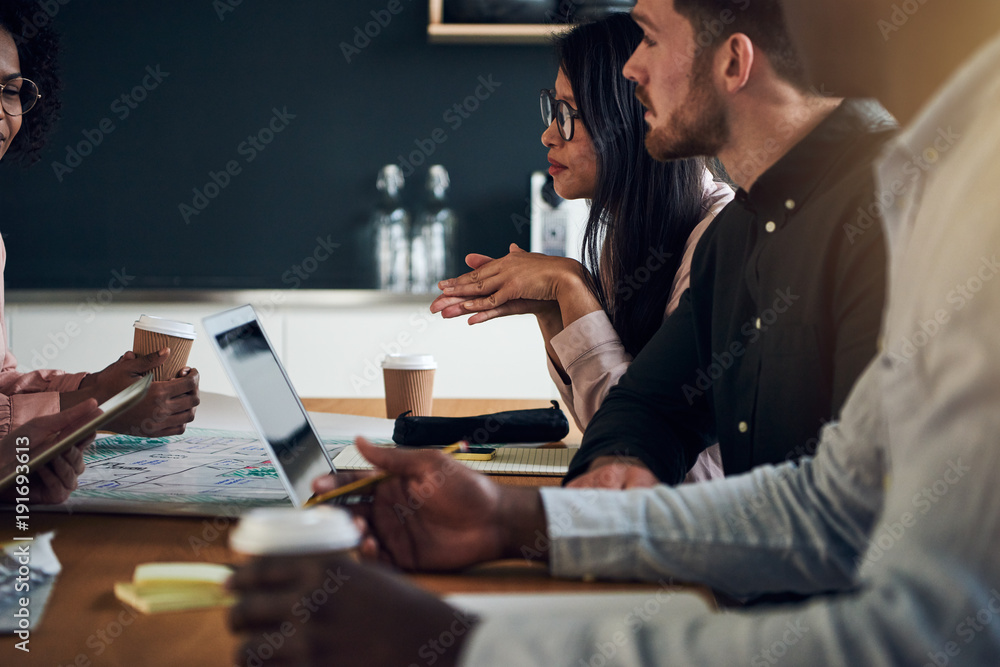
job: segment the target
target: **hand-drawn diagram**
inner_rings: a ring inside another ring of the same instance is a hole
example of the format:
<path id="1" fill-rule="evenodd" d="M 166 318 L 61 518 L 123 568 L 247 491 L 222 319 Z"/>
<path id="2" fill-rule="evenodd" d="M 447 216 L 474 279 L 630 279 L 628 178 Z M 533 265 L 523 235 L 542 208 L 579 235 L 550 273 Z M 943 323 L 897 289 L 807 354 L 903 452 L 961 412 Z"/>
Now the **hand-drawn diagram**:
<path id="1" fill-rule="evenodd" d="M 289 504 L 288 499 L 270 459 L 270 455 L 254 434 L 190 428 L 184 435 L 165 438 L 147 439 L 122 435 L 112 435 L 98 439 L 84 454 L 86 469 L 79 479 L 79 487 L 61 508 L 72 511 L 160 514 L 222 515 L 235 516 L 252 507 Z M 351 440 L 323 440 L 333 458 Z"/>

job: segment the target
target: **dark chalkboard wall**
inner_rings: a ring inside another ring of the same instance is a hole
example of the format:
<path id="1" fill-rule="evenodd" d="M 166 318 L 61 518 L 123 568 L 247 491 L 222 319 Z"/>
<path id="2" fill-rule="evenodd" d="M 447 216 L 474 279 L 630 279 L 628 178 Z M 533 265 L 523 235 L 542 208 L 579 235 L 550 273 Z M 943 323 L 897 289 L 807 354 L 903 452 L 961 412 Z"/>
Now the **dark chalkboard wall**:
<path id="1" fill-rule="evenodd" d="M 8 288 L 100 288 L 124 269 L 133 288 L 272 288 L 354 288 L 370 286 L 370 252 L 360 250 L 357 240 L 376 200 L 374 184 L 379 167 L 420 150 L 435 152 L 407 180 L 406 198 L 415 207 L 420 199 L 427 165 L 441 162 L 452 172 L 452 202 L 462 221 L 456 255 L 471 251 L 503 254 L 511 241 L 527 244 L 528 230 L 510 219 L 525 212 L 529 171 L 546 167 L 536 91 L 553 83 L 555 62 L 547 46 L 429 45 L 426 38 L 427 0 L 401 0 L 402 12 L 390 15 L 387 0 L 185 0 L 181 2 L 117 0 L 63 4 L 54 20 L 63 36 L 64 116 L 41 161 L 28 170 L 2 162 L 4 213 L 0 226 L 8 251 L 6 278 Z M 290 271 L 321 246 L 317 239 L 341 245 L 326 262 L 305 262 L 307 280 L 292 281 Z M 387 25 L 373 24 L 373 10 Z"/>

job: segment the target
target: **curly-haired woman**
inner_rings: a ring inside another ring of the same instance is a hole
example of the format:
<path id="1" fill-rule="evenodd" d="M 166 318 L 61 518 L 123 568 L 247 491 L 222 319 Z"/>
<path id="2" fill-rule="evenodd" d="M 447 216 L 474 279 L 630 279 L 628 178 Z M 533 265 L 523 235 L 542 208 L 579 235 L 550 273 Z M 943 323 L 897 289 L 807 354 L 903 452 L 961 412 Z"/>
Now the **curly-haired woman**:
<path id="1" fill-rule="evenodd" d="M 169 354 L 168 348 L 138 359 L 131 351 L 99 373 L 70 374 L 54 370 L 40 370 L 24 373 L 17 371 L 17 362 L 7 345 L 8 335 L 3 315 L 3 291 L 2 272 L 6 258 L 6 249 L 0 240 L 0 436 L 10 434 L 0 445 L 0 470 L 14 464 L 11 440 L 29 439 L 32 450 L 43 445 L 90 413 L 94 402 L 104 402 L 146 372 L 162 364 Z M 49 25 L 37 21 L 38 4 L 27 0 L 4 0 L 0 5 L 0 159 L 28 165 L 36 162 L 59 113 L 58 37 Z M 157 436 L 181 433 L 193 418 L 198 399 L 198 372 L 187 367 L 173 380 L 154 383 L 143 403 L 110 425 L 115 430 Z M 75 448 L 40 472 L 42 486 L 32 493 L 33 503 L 41 499 L 58 502 L 68 496 L 83 468 L 82 455 Z"/>

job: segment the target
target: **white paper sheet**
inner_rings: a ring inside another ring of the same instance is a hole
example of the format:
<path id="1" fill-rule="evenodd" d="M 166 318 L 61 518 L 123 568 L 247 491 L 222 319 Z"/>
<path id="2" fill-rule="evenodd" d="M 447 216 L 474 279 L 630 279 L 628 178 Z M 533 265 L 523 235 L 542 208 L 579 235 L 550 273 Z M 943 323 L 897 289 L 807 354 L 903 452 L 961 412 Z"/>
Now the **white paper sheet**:
<path id="1" fill-rule="evenodd" d="M 670 605 L 696 605 L 707 612 L 712 610 L 704 598 L 695 593 L 664 587 L 643 592 L 627 593 L 618 592 L 596 593 L 552 593 L 508 594 L 500 593 L 448 595 L 445 600 L 464 612 L 488 619 L 491 615 L 524 614 L 528 613 L 547 618 L 569 618 L 583 610 L 600 609 L 610 617 L 616 613 L 623 619 L 634 609 L 644 610 L 647 615 L 652 615 L 652 609 L 658 610 L 669 600 Z"/>
<path id="2" fill-rule="evenodd" d="M 394 423 L 393 420 L 349 415 L 309 412 L 310 419 L 323 439 L 352 439 L 359 435 L 370 439 L 381 440 L 391 440 Z M 230 431 L 253 431 L 253 427 L 238 398 L 231 396 L 210 392 L 200 393 L 201 401 L 196 413 L 196 419 L 190 426 L 194 428 Z"/>

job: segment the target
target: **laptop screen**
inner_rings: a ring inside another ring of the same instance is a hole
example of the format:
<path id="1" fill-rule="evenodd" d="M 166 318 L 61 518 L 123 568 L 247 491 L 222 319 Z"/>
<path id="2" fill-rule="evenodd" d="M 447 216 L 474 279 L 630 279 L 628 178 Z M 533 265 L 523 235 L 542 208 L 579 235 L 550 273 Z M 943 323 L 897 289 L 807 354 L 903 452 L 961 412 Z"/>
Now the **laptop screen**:
<path id="1" fill-rule="evenodd" d="M 310 497 L 312 480 L 331 471 L 332 465 L 282 367 L 255 318 L 225 331 L 211 331 L 227 371 L 261 437 L 270 445 L 277 460 L 273 462 L 280 475 L 284 473 L 286 487 L 294 504 L 299 507 Z"/>

